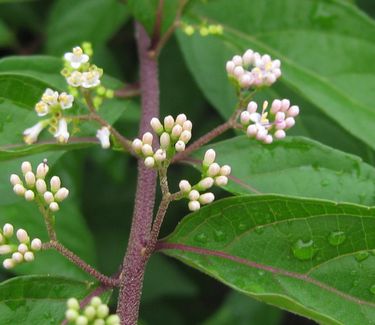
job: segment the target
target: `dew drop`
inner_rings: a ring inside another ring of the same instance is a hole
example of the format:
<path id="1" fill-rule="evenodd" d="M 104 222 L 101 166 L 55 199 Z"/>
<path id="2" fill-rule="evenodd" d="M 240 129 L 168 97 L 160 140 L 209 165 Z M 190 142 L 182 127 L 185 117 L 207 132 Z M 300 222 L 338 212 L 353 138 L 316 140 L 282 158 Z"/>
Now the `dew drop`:
<path id="1" fill-rule="evenodd" d="M 308 240 L 310 241 L 305 242 L 301 239 L 299 239 L 299 240 L 295 242 L 292 248 L 293 254 L 297 259 L 302 260 L 310 260 L 313 258 L 317 251 L 316 247 L 314 247 L 314 243 L 313 240 Z"/>
<path id="2" fill-rule="evenodd" d="M 198 234 L 193 238 L 197 241 L 201 243 L 206 243 L 208 240 L 207 235 L 205 233 L 201 233 L 199 234 Z"/>
<path id="3" fill-rule="evenodd" d="M 214 237 L 215 241 L 220 242 L 221 242 L 225 241 L 226 237 L 226 235 L 224 231 L 220 230 L 215 230 L 214 233 Z"/>
<path id="4" fill-rule="evenodd" d="M 370 287 L 370 292 L 375 295 L 375 284 Z"/>
<path id="5" fill-rule="evenodd" d="M 331 232 L 329 235 L 328 239 L 329 243 L 333 246 L 337 246 L 341 244 L 346 240 L 346 236 L 344 232 L 342 231 L 338 231 L 334 232 Z"/>
<path id="6" fill-rule="evenodd" d="M 256 226 L 255 228 L 255 232 L 258 234 L 262 234 L 264 231 L 264 227 L 262 226 Z"/>
<path id="7" fill-rule="evenodd" d="M 355 259 L 359 262 L 361 262 L 365 260 L 369 257 L 369 255 L 368 251 L 362 251 L 358 252 L 355 256 Z"/>

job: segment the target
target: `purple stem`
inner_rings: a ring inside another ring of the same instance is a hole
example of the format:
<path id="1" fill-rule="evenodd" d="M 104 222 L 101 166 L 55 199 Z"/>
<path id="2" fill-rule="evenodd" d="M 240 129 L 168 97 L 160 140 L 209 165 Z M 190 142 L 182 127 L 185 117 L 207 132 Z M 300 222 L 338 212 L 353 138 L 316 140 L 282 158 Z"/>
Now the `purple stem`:
<path id="1" fill-rule="evenodd" d="M 120 288 L 117 313 L 120 316 L 122 325 L 136 325 L 137 323 L 145 269 L 148 259 L 145 253 L 145 248 L 149 240 L 152 223 L 155 198 L 157 175 L 154 170 L 146 168 L 142 160 L 138 160 L 138 173 L 137 186 L 133 218 L 127 250 L 123 263 L 123 268 L 120 278 Z M 159 93 L 158 70 L 157 61 L 150 58 L 148 51 L 150 44 L 150 40 L 144 28 L 138 23 L 136 23 L 136 29 L 138 49 L 138 54 L 140 62 L 140 79 L 142 99 L 142 114 L 139 132 L 140 135 L 147 131 L 151 131 L 149 123 L 152 117 L 159 117 Z"/>

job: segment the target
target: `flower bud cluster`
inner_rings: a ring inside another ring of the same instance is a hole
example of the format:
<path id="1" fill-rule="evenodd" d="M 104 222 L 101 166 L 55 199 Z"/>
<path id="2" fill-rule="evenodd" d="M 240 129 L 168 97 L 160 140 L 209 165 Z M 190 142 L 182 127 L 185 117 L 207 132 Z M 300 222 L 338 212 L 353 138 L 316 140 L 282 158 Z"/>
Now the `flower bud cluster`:
<path id="1" fill-rule="evenodd" d="M 295 105 L 291 105 L 289 99 L 275 99 L 272 103 L 270 108 L 267 112 L 268 102 L 264 101 L 261 113 L 257 112 L 258 107 L 257 103 L 253 101 L 249 102 L 247 109 L 242 112 L 240 116 L 240 122 L 248 137 L 251 137 L 268 144 L 273 142 L 273 138 L 280 139 L 285 138 L 287 130 L 294 126 L 295 122 L 295 118 L 299 113 L 299 107 Z"/>
<path id="2" fill-rule="evenodd" d="M 89 56 L 83 51 L 81 47 L 77 46 L 72 49 L 72 52 L 68 52 L 64 54 L 65 63 L 65 68 L 62 73 L 66 79 L 67 83 L 72 87 L 76 87 L 91 88 L 96 87 L 100 85 L 100 79 L 103 73 L 103 70 L 94 65 L 90 65 L 89 60 Z"/>
<path id="3" fill-rule="evenodd" d="M 281 70 L 280 68 L 281 64 L 280 60 L 272 60 L 268 54 L 262 55 L 249 49 L 241 56 L 236 54 L 231 60 L 226 63 L 226 69 L 229 76 L 231 78 L 242 88 L 247 89 L 253 87 L 269 86 L 276 82 L 276 81 L 281 75 Z"/>
<path id="4" fill-rule="evenodd" d="M 174 119 L 171 115 L 164 117 L 164 123 L 162 124 L 158 118 L 152 118 L 150 122 L 151 127 L 159 137 L 160 147 L 154 152 L 152 145 L 153 140 L 153 136 L 150 132 L 146 132 L 141 139 L 135 139 L 132 144 L 133 150 L 144 159 L 144 162 L 147 167 L 151 168 L 162 165 L 163 162 L 171 159 L 176 152 L 181 152 L 185 150 L 186 144 L 190 141 L 191 137 L 192 124 L 190 120 L 188 120 L 185 114 L 180 114 Z"/>
<path id="5" fill-rule="evenodd" d="M 186 180 L 181 180 L 179 184 L 180 191 L 183 193 L 184 197 L 188 198 L 189 200 L 188 206 L 190 211 L 195 211 L 199 210 L 201 206 L 213 202 L 215 198 L 214 194 L 210 192 L 202 193 L 208 190 L 215 184 L 218 186 L 225 186 L 228 181 L 228 177 L 231 172 L 231 167 L 227 165 L 220 166 L 219 164 L 215 162 L 216 156 L 216 152 L 212 149 L 208 149 L 205 154 L 202 165 L 202 174 L 201 179 L 198 183 L 193 186 Z"/>
<path id="6" fill-rule="evenodd" d="M 193 25 L 184 23 L 182 26 L 182 29 L 185 34 L 189 36 L 193 35 L 196 31 L 197 30 L 198 30 L 200 35 L 204 37 L 206 36 L 213 35 L 222 35 L 223 33 L 223 26 L 219 24 L 202 24 L 198 26 Z"/>
<path id="7" fill-rule="evenodd" d="M 94 296 L 91 300 L 89 304 L 81 310 L 81 308 L 77 299 L 73 298 L 68 299 L 67 304 L 67 309 L 65 313 L 65 316 L 69 323 L 69 324 L 82 325 L 86 325 L 90 324 L 95 325 L 120 325 L 120 317 L 116 314 L 109 315 L 109 307 L 101 301 L 100 297 Z"/>
<path id="8" fill-rule="evenodd" d="M 45 178 L 49 170 L 49 167 L 46 159 L 37 166 L 36 173 L 33 172 L 31 163 L 27 161 L 23 162 L 21 166 L 21 170 L 23 175 L 23 181 L 20 176 L 16 174 L 12 174 L 10 177 L 10 181 L 13 187 L 13 191 L 18 195 L 23 197 L 28 201 L 32 201 L 36 199 L 44 205 L 47 206 L 50 211 L 55 212 L 59 210 L 59 202 L 61 202 L 67 198 L 69 194 L 69 190 L 65 187 L 61 187 L 61 179 L 57 176 L 53 176 L 50 180 L 50 187 L 49 190 Z"/>
<path id="9" fill-rule="evenodd" d="M 15 233 L 18 243 L 14 241 L 14 228 L 12 224 L 7 223 L 3 227 L 2 232 L 0 229 L 0 255 L 4 255 L 11 254 L 11 258 L 6 258 L 3 262 L 3 268 L 10 269 L 23 262 L 30 262 L 34 260 L 34 253 L 41 250 L 42 246 L 42 242 L 39 238 L 35 238 L 31 240 L 26 230 L 19 228 Z"/>

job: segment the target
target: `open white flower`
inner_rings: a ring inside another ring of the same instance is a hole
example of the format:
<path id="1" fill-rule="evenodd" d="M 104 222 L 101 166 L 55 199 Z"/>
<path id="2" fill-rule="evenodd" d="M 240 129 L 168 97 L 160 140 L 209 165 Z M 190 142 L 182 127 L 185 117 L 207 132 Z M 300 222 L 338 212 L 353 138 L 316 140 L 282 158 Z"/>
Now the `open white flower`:
<path id="1" fill-rule="evenodd" d="M 42 122 L 38 122 L 38 123 L 31 127 L 26 129 L 23 133 L 25 143 L 30 144 L 35 143 L 37 140 L 39 135 L 46 125 Z"/>
<path id="2" fill-rule="evenodd" d="M 58 142 L 63 143 L 67 143 L 68 140 L 70 135 L 67 128 L 67 123 L 66 119 L 62 118 L 59 121 L 58 128 L 54 136 L 57 140 Z"/>
<path id="3" fill-rule="evenodd" d="M 96 136 L 99 140 L 103 149 L 108 149 L 110 146 L 110 138 L 109 140 L 110 135 L 110 131 L 108 127 L 103 127 L 97 131 Z"/>
<path id="4" fill-rule="evenodd" d="M 81 72 L 77 71 L 73 71 L 71 75 L 66 79 L 68 84 L 73 87 L 80 87 L 82 85 L 83 79 L 83 74 Z"/>
<path id="5" fill-rule="evenodd" d="M 39 101 L 35 106 L 35 110 L 38 116 L 42 117 L 43 116 L 47 115 L 49 112 L 49 105 L 45 102 L 43 101 Z"/>
<path id="6" fill-rule="evenodd" d="M 73 96 L 68 94 L 64 92 L 60 94 L 58 98 L 59 102 L 60 105 L 62 109 L 68 109 L 72 107 L 73 105 L 74 98 Z"/>
<path id="7" fill-rule="evenodd" d="M 53 90 L 49 88 L 47 88 L 43 94 L 41 100 L 42 98 L 42 101 L 51 106 L 58 104 L 58 96 L 59 96 L 58 92 Z"/>
<path id="8" fill-rule="evenodd" d="M 74 47 L 72 51 L 73 52 L 69 52 L 65 53 L 64 57 L 65 61 L 66 59 L 74 69 L 78 69 L 81 65 L 89 61 L 89 56 L 83 53 L 83 50 L 79 47 Z"/>
<path id="9" fill-rule="evenodd" d="M 90 88 L 98 86 L 100 84 L 100 80 L 101 74 L 100 70 L 95 69 L 88 72 L 84 72 L 82 75 L 82 87 L 86 88 Z"/>

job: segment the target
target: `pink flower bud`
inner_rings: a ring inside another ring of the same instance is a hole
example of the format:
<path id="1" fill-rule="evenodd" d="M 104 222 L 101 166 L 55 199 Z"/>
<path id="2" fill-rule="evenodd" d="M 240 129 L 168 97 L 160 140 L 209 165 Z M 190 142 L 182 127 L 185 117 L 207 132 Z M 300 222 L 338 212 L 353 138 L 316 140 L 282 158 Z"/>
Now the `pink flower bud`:
<path id="1" fill-rule="evenodd" d="M 281 130 L 277 130 L 274 135 L 276 139 L 281 139 L 285 138 L 286 134 L 285 131 L 280 129 Z"/>
<path id="2" fill-rule="evenodd" d="M 257 135 L 258 131 L 258 129 L 256 125 L 254 124 L 250 124 L 252 125 L 249 125 L 246 132 L 249 137 L 253 137 Z"/>
<path id="3" fill-rule="evenodd" d="M 55 202 L 51 202 L 49 206 L 49 209 L 54 212 L 58 211 L 59 209 L 59 207 L 58 203 Z"/>
<path id="4" fill-rule="evenodd" d="M 178 139 L 182 132 L 182 126 L 178 124 L 177 124 L 172 128 L 171 135 L 172 139 Z"/>
<path id="5" fill-rule="evenodd" d="M 232 75 L 235 67 L 235 63 L 232 61 L 228 61 L 226 64 L 226 70 L 228 74 Z"/>
<path id="6" fill-rule="evenodd" d="M 175 144 L 175 148 L 177 152 L 181 152 L 185 150 L 185 146 L 186 146 L 184 142 L 180 140 Z"/>
<path id="7" fill-rule="evenodd" d="M 147 168 L 153 168 L 155 164 L 155 159 L 152 157 L 147 157 L 146 159 L 145 157 L 144 163 Z"/>
<path id="8" fill-rule="evenodd" d="M 235 55 L 232 59 L 233 63 L 237 66 L 239 66 L 243 64 L 243 61 L 241 56 L 237 55 Z"/>
<path id="9" fill-rule="evenodd" d="M 215 178 L 215 184 L 218 186 L 223 186 L 227 185 L 228 181 L 228 178 L 225 176 L 219 176 Z"/>
<path id="10" fill-rule="evenodd" d="M 188 120 L 184 122 L 183 125 L 183 130 L 191 131 L 192 129 L 192 122 L 189 120 Z"/>
<path id="11" fill-rule="evenodd" d="M 145 144 L 152 145 L 153 137 L 153 135 L 149 132 L 147 132 L 143 134 L 142 140 L 143 144 Z"/>
<path id="12" fill-rule="evenodd" d="M 59 189 L 54 196 L 55 200 L 58 202 L 60 202 L 64 200 L 68 197 L 69 193 L 69 190 L 67 188 L 63 187 Z"/>
<path id="13" fill-rule="evenodd" d="M 190 211 L 196 211 L 200 209 L 200 204 L 199 202 L 194 200 L 195 201 L 191 201 L 188 203 L 188 207 Z"/>
<path id="14" fill-rule="evenodd" d="M 191 137 L 192 136 L 190 131 L 186 130 L 184 130 L 181 134 L 179 140 L 183 141 L 186 144 L 190 141 Z"/>
<path id="15" fill-rule="evenodd" d="M 32 167 L 30 162 L 26 161 L 22 163 L 21 166 L 21 170 L 24 175 L 28 172 L 31 172 L 32 171 Z"/>
<path id="16" fill-rule="evenodd" d="M 152 128 L 156 134 L 160 135 L 164 130 L 163 126 L 158 118 L 155 117 L 151 119 L 150 124 Z"/>
<path id="17" fill-rule="evenodd" d="M 26 172 L 24 177 L 25 177 L 26 184 L 31 187 L 35 185 L 35 181 L 36 179 L 34 173 L 31 171 L 27 171 L 29 172 Z"/>
<path id="18" fill-rule="evenodd" d="M 41 163 L 37 166 L 36 177 L 44 179 L 49 170 L 49 167 L 46 162 L 42 162 L 44 163 Z M 46 159 L 45 161 L 47 161 Z"/>
<path id="19" fill-rule="evenodd" d="M 24 256 L 24 260 L 27 262 L 32 262 L 34 259 L 34 254 L 31 252 L 29 251 L 25 253 Z"/>
<path id="20" fill-rule="evenodd" d="M 61 181 L 59 177 L 57 176 L 53 176 L 50 181 L 50 184 L 51 190 L 54 194 L 56 192 L 60 189 L 61 183 Z"/>
<path id="21" fill-rule="evenodd" d="M 280 111 L 276 113 L 275 120 L 277 122 L 283 121 L 285 118 L 285 114 L 284 112 L 280 112 Z"/>
<path id="22" fill-rule="evenodd" d="M 9 238 L 13 236 L 14 229 L 12 224 L 6 223 L 3 227 L 3 235 L 7 238 Z"/>
<path id="23" fill-rule="evenodd" d="M 216 152 L 212 149 L 208 149 L 205 154 L 204 157 L 203 161 L 203 165 L 209 166 L 210 165 L 215 161 L 216 156 Z"/>
<path id="24" fill-rule="evenodd" d="M 289 117 L 285 120 L 286 126 L 287 130 L 288 129 L 294 126 L 295 124 L 295 119 L 293 117 Z"/>
<path id="25" fill-rule="evenodd" d="M 250 113 L 247 111 L 243 111 L 240 116 L 240 120 L 241 124 L 246 125 L 250 122 Z"/>
<path id="26" fill-rule="evenodd" d="M 190 183 L 186 180 L 181 180 L 179 183 L 179 187 L 181 191 L 181 192 L 186 193 L 191 191 L 191 187 Z M 198 194 L 199 196 L 199 193 Z"/>
<path id="27" fill-rule="evenodd" d="M 279 99 L 275 99 L 272 103 L 270 111 L 273 114 L 275 114 L 281 110 L 282 103 L 281 102 Z"/>
<path id="28" fill-rule="evenodd" d="M 188 197 L 190 197 L 188 198 L 192 201 L 198 200 L 200 196 L 199 192 L 196 190 L 191 190 Z"/>
<path id="29" fill-rule="evenodd" d="M 41 250 L 42 246 L 42 243 L 40 239 L 38 238 L 36 238 L 31 241 L 31 249 L 35 251 L 37 251 Z"/>
<path id="30" fill-rule="evenodd" d="M 247 107 L 247 111 L 250 113 L 255 113 L 257 110 L 258 106 L 256 102 L 252 101 L 250 101 Z"/>
<path id="31" fill-rule="evenodd" d="M 245 73 L 245 72 L 242 66 L 236 66 L 233 72 L 236 77 L 239 78 Z"/>
<path id="32" fill-rule="evenodd" d="M 24 195 L 24 197 L 26 200 L 27 201 L 33 201 L 35 197 L 35 195 L 33 191 L 31 190 L 27 190 Z"/>
<path id="33" fill-rule="evenodd" d="M 37 179 L 36 184 L 36 188 L 39 194 L 44 194 L 46 192 L 47 188 L 47 186 L 44 180 L 42 179 Z"/>
<path id="34" fill-rule="evenodd" d="M 21 263 L 23 260 L 24 259 L 23 254 L 20 253 L 20 252 L 16 252 L 12 254 L 12 260 L 16 263 Z"/>
<path id="35" fill-rule="evenodd" d="M 19 245 L 18 248 L 18 252 L 22 253 L 20 254 L 25 254 L 28 250 L 28 248 L 26 244 L 23 243 Z"/>
<path id="36" fill-rule="evenodd" d="M 29 241 L 30 240 L 28 235 L 26 231 L 23 229 L 18 229 L 16 234 L 17 238 L 21 244 L 22 243 L 27 244 Z"/>
<path id="37" fill-rule="evenodd" d="M 271 144 L 273 142 L 273 138 L 271 134 L 270 136 L 269 134 L 267 135 L 266 136 L 263 141 L 263 142 L 267 144 Z"/>
<path id="38" fill-rule="evenodd" d="M 220 170 L 220 175 L 225 176 L 229 176 L 231 172 L 231 167 L 229 165 L 225 165 L 221 167 Z"/>
<path id="39" fill-rule="evenodd" d="M 219 164 L 215 163 L 212 163 L 209 167 L 207 173 L 208 176 L 213 177 L 220 173 L 220 168 Z"/>
<path id="40" fill-rule="evenodd" d="M 253 51 L 250 49 L 248 49 L 243 55 L 243 63 L 246 65 L 252 64 L 253 60 Z"/>
<path id="41" fill-rule="evenodd" d="M 20 196 L 24 196 L 24 195 L 26 191 L 26 190 L 23 185 L 19 184 L 16 184 L 13 188 L 14 193 Z"/>
<path id="42" fill-rule="evenodd" d="M 214 201 L 215 197 L 213 193 L 208 192 L 203 194 L 199 197 L 199 201 L 202 205 L 207 204 L 208 204 Z"/>
<path id="43" fill-rule="evenodd" d="M 54 196 L 50 191 L 46 191 L 43 195 L 45 202 L 48 204 L 52 203 L 54 200 Z"/>
<path id="44" fill-rule="evenodd" d="M 287 112 L 287 116 L 290 117 L 296 117 L 299 113 L 299 107 L 295 105 L 294 105 L 292 106 L 291 106 Z"/>
<path id="45" fill-rule="evenodd" d="M 160 145 L 162 149 L 167 149 L 169 147 L 170 143 L 170 135 L 168 133 L 164 132 L 160 137 Z"/>
<path id="46" fill-rule="evenodd" d="M 159 149 L 155 152 L 154 157 L 154 158 L 156 162 L 161 162 L 165 160 L 166 158 L 166 151 L 162 149 Z"/>
<path id="47" fill-rule="evenodd" d="M 179 114 L 176 118 L 176 123 L 182 126 L 183 126 L 183 123 L 187 120 L 187 116 L 184 114 Z"/>
<path id="48" fill-rule="evenodd" d="M 3 267 L 6 269 L 12 269 L 15 265 L 14 261 L 10 258 L 8 258 L 4 260 L 3 263 Z"/>
<path id="49" fill-rule="evenodd" d="M 12 174 L 10 177 L 10 182 L 14 187 L 17 183 L 18 184 L 22 185 L 22 182 L 19 176 L 15 174 Z"/>
<path id="50" fill-rule="evenodd" d="M 200 191 L 201 190 L 206 190 L 212 187 L 214 183 L 214 179 L 211 177 L 207 177 L 203 179 L 202 179 L 197 185 Z"/>
<path id="51" fill-rule="evenodd" d="M 281 111 L 285 112 L 289 109 L 290 105 L 290 101 L 287 99 L 283 99 L 281 102 Z"/>

